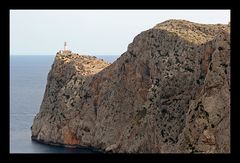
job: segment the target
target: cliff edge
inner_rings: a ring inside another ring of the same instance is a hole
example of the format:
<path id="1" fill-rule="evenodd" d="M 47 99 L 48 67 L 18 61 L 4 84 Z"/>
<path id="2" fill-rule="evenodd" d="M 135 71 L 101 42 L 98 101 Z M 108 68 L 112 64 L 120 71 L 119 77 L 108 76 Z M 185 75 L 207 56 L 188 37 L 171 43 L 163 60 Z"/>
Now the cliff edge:
<path id="1" fill-rule="evenodd" d="M 94 57 L 80 55 L 72 53 L 67 55 L 57 54 L 51 70 L 48 75 L 45 93 L 39 112 L 34 119 L 32 127 L 32 139 L 43 142 L 56 144 L 90 146 L 113 152 L 124 153 L 230 153 L 230 26 L 219 24 L 213 25 L 199 24 L 183 20 L 168 20 L 136 36 L 125 52 L 112 65 Z"/>

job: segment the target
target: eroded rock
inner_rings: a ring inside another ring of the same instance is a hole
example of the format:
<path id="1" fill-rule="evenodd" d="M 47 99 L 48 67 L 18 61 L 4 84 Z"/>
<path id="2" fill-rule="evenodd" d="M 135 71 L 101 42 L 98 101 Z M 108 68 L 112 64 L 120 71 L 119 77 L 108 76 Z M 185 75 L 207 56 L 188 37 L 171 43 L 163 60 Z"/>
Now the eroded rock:
<path id="1" fill-rule="evenodd" d="M 73 54 L 66 55 L 57 54 L 51 70 L 48 75 L 48 81 L 40 111 L 35 117 L 32 128 L 32 139 L 62 144 L 90 146 L 113 152 L 126 153 L 188 153 L 192 152 L 213 153 L 230 153 L 230 25 L 204 25 L 181 20 L 169 20 L 137 35 L 129 46 L 127 51 L 118 58 L 114 63 L 110 64 L 92 57 Z"/>

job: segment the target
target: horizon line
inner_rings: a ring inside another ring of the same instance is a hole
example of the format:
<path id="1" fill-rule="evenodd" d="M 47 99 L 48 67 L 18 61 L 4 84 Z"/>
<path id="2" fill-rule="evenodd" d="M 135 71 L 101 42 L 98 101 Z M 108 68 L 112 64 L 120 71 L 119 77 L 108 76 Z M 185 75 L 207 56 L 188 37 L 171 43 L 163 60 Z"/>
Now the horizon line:
<path id="1" fill-rule="evenodd" d="M 54 56 L 57 54 L 11 54 L 8 56 Z M 83 55 L 96 56 L 121 56 L 119 55 L 105 55 L 107 54 L 103 55 L 94 55 L 84 54 L 80 54 L 78 55 Z M 77 52 L 76 54 L 78 54 Z"/>

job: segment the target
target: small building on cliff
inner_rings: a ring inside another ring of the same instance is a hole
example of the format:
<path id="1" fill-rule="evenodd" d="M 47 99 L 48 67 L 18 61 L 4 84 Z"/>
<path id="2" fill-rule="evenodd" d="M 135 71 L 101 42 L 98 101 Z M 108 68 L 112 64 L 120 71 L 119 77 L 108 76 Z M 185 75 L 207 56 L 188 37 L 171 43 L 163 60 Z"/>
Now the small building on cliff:
<path id="1" fill-rule="evenodd" d="M 71 54 L 72 52 L 68 49 L 67 42 L 64 42 L 64 49 L 59 51 L 58 53 L 65 55 Z"/>

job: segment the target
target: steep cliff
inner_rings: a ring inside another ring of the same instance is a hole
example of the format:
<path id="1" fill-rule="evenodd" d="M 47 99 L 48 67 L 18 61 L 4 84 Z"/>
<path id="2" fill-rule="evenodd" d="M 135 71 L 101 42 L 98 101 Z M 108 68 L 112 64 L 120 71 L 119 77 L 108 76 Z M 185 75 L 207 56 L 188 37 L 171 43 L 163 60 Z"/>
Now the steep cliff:
<path id="1" fill-rule="evenodd" d="M 76 54 L 57 54 L 51 70 L 48 75 L 48 80 L 42 104 L 39 112 L 34 119 L 32 127 L 32 139 L 43 142 L 70 145 L 90 146 L 113 152 L 128 153 L 189 153 L 193 152 L 210 153 L 230 153 L 230 25 L 211 25 L 199 24 L 181 20 L 170 20 L 159 24 L 152 28 L 137 35 L 129 46 L 127 51 L 118 58 L 114 63 L 110 64 L 92 57 L 83 56 Z"/>

